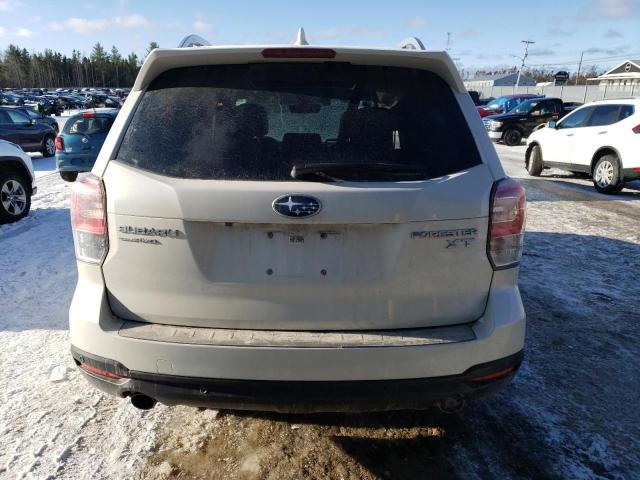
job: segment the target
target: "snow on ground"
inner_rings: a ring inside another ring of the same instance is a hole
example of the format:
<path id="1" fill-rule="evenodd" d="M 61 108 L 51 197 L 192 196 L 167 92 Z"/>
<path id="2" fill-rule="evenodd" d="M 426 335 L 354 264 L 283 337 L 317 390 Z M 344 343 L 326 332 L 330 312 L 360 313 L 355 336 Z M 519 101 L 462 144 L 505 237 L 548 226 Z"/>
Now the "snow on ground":
<path id="1" fill-rule="evenodd" d="M 0 229 L 0 479 L 227 478 L 417 478 L 421 477 L 500 478 L 639 478 L 640 470 L 639 360 L 640 288 L 638 277 L 640 250 L 640 190 L 634 184 L 619 197 L 604 197 L 593 192 L 588 180 L 553 171 L 538 179 L 527 178 L 522 168 L 522 150 L 497 147 L 507 171 L 522 178 L 528 189 L 529 203 L 526 240 L 520 284 L 528 318 L 526 361 L 512 385 L 498 395 L 471 405 L 459 415 L 446 416 L 432 411 L 357 416 L 349 415 L 293 416 L 251 413 L 215 413 L 183 407 L 172 409 L 160 406 L 149 412 L 136 411 L 129 403 L 106 396 L 89 386 L 75 369 L 69 351 L 66 316 L 76 279 L 68 210 L 71 185 L 61 180 L 47 159 L 34 157 L 39 189 L 28 218 Z"/>

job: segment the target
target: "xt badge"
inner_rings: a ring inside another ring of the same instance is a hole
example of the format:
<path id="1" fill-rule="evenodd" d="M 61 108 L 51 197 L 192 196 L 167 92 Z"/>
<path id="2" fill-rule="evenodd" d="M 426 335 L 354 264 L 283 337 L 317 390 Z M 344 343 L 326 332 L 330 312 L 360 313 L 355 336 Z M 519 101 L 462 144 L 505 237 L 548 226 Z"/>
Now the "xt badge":
<path id="1" fill-rule="evenodd" d="M 459 246 L 469 247 L 476 239 L 473 237 L 469 238 L 463 238 L 451 239 L 447 239 L 447 244 L 446 248 L 448 249 L 451 248 L 455 248 Z"/>

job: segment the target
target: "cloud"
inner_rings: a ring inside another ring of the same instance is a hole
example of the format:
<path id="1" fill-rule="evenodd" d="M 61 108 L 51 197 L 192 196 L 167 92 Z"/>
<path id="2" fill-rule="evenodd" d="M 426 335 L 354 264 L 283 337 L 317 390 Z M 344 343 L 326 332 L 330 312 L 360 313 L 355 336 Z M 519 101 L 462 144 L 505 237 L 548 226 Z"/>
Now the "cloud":
<path id="1" fill-rule="evenodd" d="M 132 28 L 146 26 L 149 24 L 148 20 L 143 16 L 138 14 L 132 14 L 128 15 L 120 16 L 115 17 L 113 21 L 117 26 L 125 28 Z"/>
<path id="2" fill-rule="evenodd" d="M 92 20 L 76 17 L 72 17 L 62 22 L 49 22 L 49 26 L 51 30 L 59 32 L 69 30 L 79 34 L 90 34 L 100 32 L 105 30 L 109 27 L 110 23 L 107 19 L 96 19 Z"/>
<path id="3" fill-rule="evenodd" d="M 552 50 L 547 48 L 543 48 L 541 49 L 533 49 L 529 51 L 529 56 L 552 56 L 556 53 Z"/>
<path id="4" fill-rule="evenodd" d="M 90 34 L 104 31 L 112 26 L 123 28 L 136 28 L 149 25 L 149 21 L 141 15 L 137 14 L 118 16 L 111 19 L 89 19 L 77 17 L 73 17 L 61 22 L 49 22 L 49 28 L 54 31 L 58 32 L 67 31 L 71 31 L 78 34 Z"/>
<path id="5" fill-rule="evenodd" d="M 584 5 L 578 12 L 576 18 L 580 21 L 593 21 L 628 18 L 634 15 L 638 7 L 638 0 L 590 0 L 588 4 Z"/>
<path id="6" fill-rule="evenodd" d="M 17 36 L 26 38 L 31 37 L 34 33 L 34 32 L 28 29 L 24 28 L 18 28 L 16 32 L 16 34 Z"/>
<path id="7" fill-rule="evenodd" d="M 213 26 L 201 20 L 196 20 L 192 25 L 195 30 L 199 32 L 205 33 L 209 33 L 213 31 Z"/>
<path id="8" fill-rule="evenodd" d="M 4 35 L 5 31 L 6 30 L 2 27 L 0 27 L 0 36 Z"/>
<path id="9" fill-rule="evenodd" d="M 411 28 L 421 28 L 426 26 L 426 21 L 421 17 L 411 17 L 406 21 L 406 25 Z"/>
<path id="10" fill-rule="evenodd" d="M 630 50 L 628 45 L 619 46 L 610 48 L 593 47 L 585 50 L 584 49 L 584 53 L 588 55 L 619 55 L 624 54 Z"/>
<path id="11" fill-rule="evenodd" d="M 546 33 L 548 36 L 557 37 L 570 37 L 573 35 L 573 31 L 568 29 L 566 26 L 564 28 L 556 27 L 551 27 L 546 29 Z"/>
<path id="12" fill-rule="evenodd" d="M 14 10 L 19 4 L 16 2 L 11 1 L 7 0 L 1 0 L 0 3 L 0 12 L 5 12 Z"/>
<path id="13" fill-rule="evenodd" d="M 613 29 L 609 29 L 604 35 L 604 38 L 621 38 L 625 36 L 619 31 Z"/>

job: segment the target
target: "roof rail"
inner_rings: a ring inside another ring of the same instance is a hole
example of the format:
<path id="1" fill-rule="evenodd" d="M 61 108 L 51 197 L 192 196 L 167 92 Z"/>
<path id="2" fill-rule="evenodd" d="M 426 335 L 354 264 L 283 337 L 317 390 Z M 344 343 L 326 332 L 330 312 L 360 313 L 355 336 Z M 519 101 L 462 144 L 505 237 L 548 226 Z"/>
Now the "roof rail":
<path id="1" fill-rule="evenodd" d="M 183 40 L 178 44 L 178 48 L 202 47 L 203 46 L 213 46 L 210 42 L 203 38 L 198 35 L 190 34 L 183 38 Z"/>
<path id="2" fill-rule="evenodd" d="M 420 39 L 416 37 L 408 37 L 401 41 L 399 45 L 399 49 L 418 50 L 426 50 L 424 45 Z"/>

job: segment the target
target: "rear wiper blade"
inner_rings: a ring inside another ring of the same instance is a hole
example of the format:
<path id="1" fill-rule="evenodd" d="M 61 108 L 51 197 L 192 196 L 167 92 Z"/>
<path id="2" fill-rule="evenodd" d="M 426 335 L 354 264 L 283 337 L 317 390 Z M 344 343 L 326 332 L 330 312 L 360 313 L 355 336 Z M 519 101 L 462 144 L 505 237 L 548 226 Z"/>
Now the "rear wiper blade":
<path id="1" fill-rule="evenodd" d="M 427 173 L 427 168 L 414 165 L 402 164 L 376 163 L 310 163 L 312 164 L 294 165 L 291 171 L 290 176 L 295 179 L 299 179 L 316 176 L 316 177 L 325 178 L 335 181 L 344 180 L 343 176 L 349 177 L 349 174 L 388 173 L 415 175 L 423 175 Z"/>

